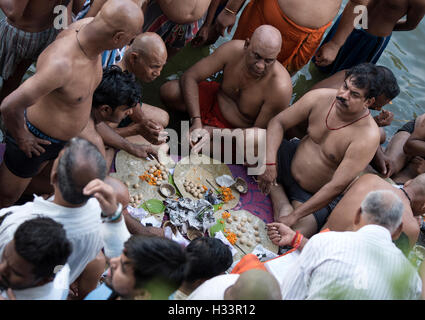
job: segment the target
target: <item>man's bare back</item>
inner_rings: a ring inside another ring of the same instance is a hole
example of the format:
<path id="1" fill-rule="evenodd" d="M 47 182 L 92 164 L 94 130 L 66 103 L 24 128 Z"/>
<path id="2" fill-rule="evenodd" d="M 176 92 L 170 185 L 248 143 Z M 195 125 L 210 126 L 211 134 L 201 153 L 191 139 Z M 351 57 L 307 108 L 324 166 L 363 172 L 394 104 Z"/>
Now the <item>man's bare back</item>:
<path id="1" fill-rule="evenodd" d="M 356 180 L 332 212 L 329 217 L 327 222 L 323 228 L 328 228 L 332 231 L 352 231 L 354 218 L 357 213 L 364 198 L 369 192 L 379 190 L 391 190 L 399 196 L 404 205 L 404 210 L 402 219 L 403 227 L 403 232 L 408 236 L 410 245 L 413 246 L 417 241 L 419 233 L 419 227 L 417 219 L 414 216 L 409 199 L 406 196 L 403 191 L 393 186 L 388 182 L 376 175 L 366 174 Z"/>
<path id="2" fill-rule="evenodd" d="M 243 47 L 244 47 L 244 41 L 236 40 L 229 43 L 225 54 L 227 59 L 223 71 L 223 80 L 218 95 L 218 99 L 220 110 L 227 121 L 237 128 L 246 128 L 255 126 L 257 118 L 262 107 L 270 101 L 281 98 L 288 99 L 284 97 L 288 90 L 282 92 L 282 89 L 291 85 L 290 77 L 288 73 L 281 64 L 275 63 L 269 73 L 265 77 L 258 80 L 254 80 L 247 76 L 246 72 Z M 258 127 L 266 128 L 267 123 L 257 123 Z M 286 101 L 282 99 L 282 107 Z"/>
<path id="3" fill-rule="evenodd" d="M 279 5 L 283 12 L 294 22 L 298 25 L 301 26 L 313 29 L 317 29 L 327 24 L 334 19 L 338 12 L 342 2 L 341 0 L 325 0 L 321 1 L 309 0 L 278 0 Z"/>
<path id="4" fill-rule="evenodd" d="M 60 5 L 68 6 L 69 0 L 21 0 L 17 1 L 9 0 L 0 0 L 0 7 L 8 18 L 9 22 L 16 27 L 21 30 L 29 32 L 39 32 L 52 27 L 54 17 L 54 7 Z"/>

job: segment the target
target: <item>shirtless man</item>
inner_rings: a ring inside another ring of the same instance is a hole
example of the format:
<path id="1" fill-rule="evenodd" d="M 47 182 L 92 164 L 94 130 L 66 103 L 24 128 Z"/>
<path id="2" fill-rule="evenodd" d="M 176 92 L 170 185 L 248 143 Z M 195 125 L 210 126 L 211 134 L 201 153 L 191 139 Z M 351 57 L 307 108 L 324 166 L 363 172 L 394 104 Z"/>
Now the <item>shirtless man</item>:
<path id="1" fill-rule="evenodd" d="M 147 32 L 141 34 L 136 37 L 131 45 L 125 51 L 124 58 L 119 62 L 115 64 L 124 71 L 128 71 L 134 74 L 141 83 L 148 83 L 153 81 L 160 75 L 161 71 L 167 60 L 167 49 L 161 37 L 155 33 Z M 169 120 L 169 116 L 167 112 L 157 107 L 145 103 L 141 103 L 138 107 L 134 108 L 131 116 L 122 123 L 116 132 L 125 137 L 140 135 L 147 140 L 138 139 L 144 143 L 149 142 L 156 145 L 164 143 L 167 135 L 164 129 L 168 126 Z M 123 127 L 129 123 L 130 125 Z"/>
<path id="2" fill-rule="evenodd" d="M 282 48 L 278 59 L 288 71 L 292 75 L 308 63 L 319 46 L 326 29 L 331 25 L 333 19 L 337 15 L 342 2 L 341 0 L 327 0 L 323 1 L 307 0 L 252 0 L 244 10 L 239 21 L 238 26 L 233 38 L 244 40 L 250 37 L 253 32 L 259 25 L 266 24 L 272 25 L 280 31 L 283 39 Z M 226 7 L 217 18 L 216 26 L 219 32 L 223 36 L 226 29 L 230 32 L 236 20 L 236 14 L 247 0 L 229 0 Z M 345 9 L 349 14 L 344 15 L 343 24 L 353 25 L 355 17 L 353 13 L 355 4 L 364 4 L 368 0 L 357 0 L 355 1 L 349 1 Z"/>
<path id="3" fill-rule="evenodd" d="M 425 0 L 367 0 L 367 29 L 357 29 L 353 30 L 354 25 L 343 22 L 344 16 L 350 13 L 345 10 L 342 16 L 337 20 L 325 39 L 315 58 L 316 65 L 322 72 L 333 74 L 341 70 L 350 68 L 360 63 L 367 62 L 376 63 L 388 44 L 393 31 L 409 31 L 415 29 L 425 14 Z M 407 20 L 400 20 L 406 15 L 407 15 Z"/>
<path id="4" fill-rule="evenodd" d="M 402 184 L 411 179 L 413 179 L 420 174 L 425 173 L 425 114 L 424 114 L 407 123 L 398 130 L 391 139 L 385 151 L 380 148 L 378 150 L 376 162 L 381 165 L 377 167 L 378 172 L 385 177 L 389 177 L 398 184 Z"/>
<path id="5" fill-rule="evenodd" d="M 279 31 L 271 26 L 265 25 L 258 28 L 254 33 L 251 40 L 242 41 L 238 40 L 230 41 L 222 45 L 211 55 L 203 59 L 186 71 L 179 81 L 175 80 L 164 84 L 161 88 L 161 98 L 167 107 L 187 112 L 190 117 L 191 126 L 190 130 L 191 138 L 190 142 L 195 152 L 199 151 L 212 136 L 212 130 L 216 128 L 242 128 L 246 136 L 248 130 L 266 129 L 268 123 L 271 118 L 289 106 L 292 93 L 292 84 L 289 74 L 280 64 L 275 62 L 281 46 L 281 37 Z M 222 83 L 202 81 L 212 75 L 223 70 L 223 79 Z M 199 133 L 203 127 L 204 134 Z"/>
<path id="6" fill-rule="evenodd" d="M 377 68 L 371 64 L 362 64 L 350 70 L 340 90 L 330 89 L 320 89 L 308 92 L 292 106 L 282 112 L 270 121 L 267 130 L 266 171 L 259 178 L 259 187 L 266 194 L 270 193 L 274 211 L 275 221 L 281 222 L 309 236 L 320 230 L 330 212 L 327 206 L 332 206 L 335 200 L 345 189 L 366 167 L 373 157 L 379 145 L 380 135 L 378 128 L 368 109 L 375 101 L 380 89 Z M 284 131 L 308 119 L 308 133 L 301 141 L 283 140 Z M 283 185 L 277 185 L 276 180 Z"/>
<path id="7" fill-rule="evenodd" d="M 410 249 L 417 242 L 420 230 L 418 219 L 421 215 L 425 213 L 425 174 L 421 174 L 414 179 L 407 182 L 402 186 L 395 186 L 376 175 L 370 174 L 366 174 L 357 179 L 348 190 L 334 209 L 330 215 L 327 222 L 323 228 L 328 228 L 333 231 L 352 231 L 354 218 L 360 207 L 361 202 L 369 192 L 379 190 L 390 190 L 397 194 L 403 202 L 404 208 L 402 220 L 403 226 L 402 231 L 408 237 Z"/>
<path id="8" fill-rule="evenodd" d="M 1 106 L 1 112 L 8 131 L 6 138 L 6 149 L 3 162 L 0 167 L 0 207 L 10 206 L 18 199 L 31 180 L 45 165 L 50 160 L 55 159 L 67 140 L 79 134 L 87 124 L 90 116 L 93 93 L 100 81 L 102 73 L 100 55 L 103 50 L 117 48 L 129 43 L 142 30 L 143 14 L 139 7 L 132 2 L 124 2 L 117 0 L 109 0 L 95 18 L 76 32 L 70 32 L 54 42 L 39 57 L 37 63 L 37 72 L 4 100 Z"/>
<path id="9" fill-rule="evenodd" d="M 53 27 L 53 23 L 55 16 L 54 11 L 54 7 L 60 5 L 67 6 L 71 0 L 23 0 L 19 1 L 7 0 L 0 0 L 0 8 L 4 13 L 6 17 L 0 21 L 0 39 L 1 43 L 0 50 L 0 75 L 3 79 L 3 85 L 0 94 L 0 103 L 8 95 L 19 86 L 21 80 L 29 66 L 35 61 L 40 54 L 55 38 L 59 31 Z M 19 51 L 15 46 L 19 43 Z"/>

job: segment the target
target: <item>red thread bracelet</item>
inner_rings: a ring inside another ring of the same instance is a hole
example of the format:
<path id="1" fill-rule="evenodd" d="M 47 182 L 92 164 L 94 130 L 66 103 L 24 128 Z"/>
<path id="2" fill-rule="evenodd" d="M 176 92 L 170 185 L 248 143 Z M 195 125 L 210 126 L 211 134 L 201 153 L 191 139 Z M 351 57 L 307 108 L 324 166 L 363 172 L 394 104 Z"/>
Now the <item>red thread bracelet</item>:
<path id="1" fill-rule="evenodd" d="M 296 233 L 291 242 L 290 246 L 293 247 L 294 247 L 294 245 L 299 234 L 299 231 L 296 231 Z"/>
<path id="2" fill-rule="evenodd" d="M 271 165 L 276 165 L 276 163 L 266 163 L 266 165 L 273 166 Z"/>

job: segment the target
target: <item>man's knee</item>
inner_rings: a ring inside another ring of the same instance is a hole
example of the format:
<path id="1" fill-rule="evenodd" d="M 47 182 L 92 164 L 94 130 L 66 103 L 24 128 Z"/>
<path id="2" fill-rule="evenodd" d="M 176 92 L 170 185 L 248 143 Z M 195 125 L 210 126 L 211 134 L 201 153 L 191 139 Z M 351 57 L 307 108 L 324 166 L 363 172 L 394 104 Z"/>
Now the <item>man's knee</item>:
<path id="1" fill-rule="evenodd" d="M 162 101 L 166 104 L 170 103 L 171 102 L 177 101 L 181 99 L 181 94 L 180 85 L 178 80 L 174 80 L 164 83 L 160 88 L 160 97 Z"/>

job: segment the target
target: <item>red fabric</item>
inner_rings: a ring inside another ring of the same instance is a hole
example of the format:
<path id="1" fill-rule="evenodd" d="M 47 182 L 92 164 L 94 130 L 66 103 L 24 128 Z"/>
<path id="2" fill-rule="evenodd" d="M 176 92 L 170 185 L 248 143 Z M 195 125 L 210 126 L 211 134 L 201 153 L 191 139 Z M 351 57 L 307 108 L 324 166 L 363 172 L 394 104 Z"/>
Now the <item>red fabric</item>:
<path id="1" fill-rule="evenodd" d="M 223 116 L 219 108 L 217 97 L 217 94 L 220 87 L 220 83 L 214 82 L 203 81 L 198 84 L 199 92 L 199 99 L 201 118 L 202 124 L 210 126 L 220 128 L 234 128 Z"/>

